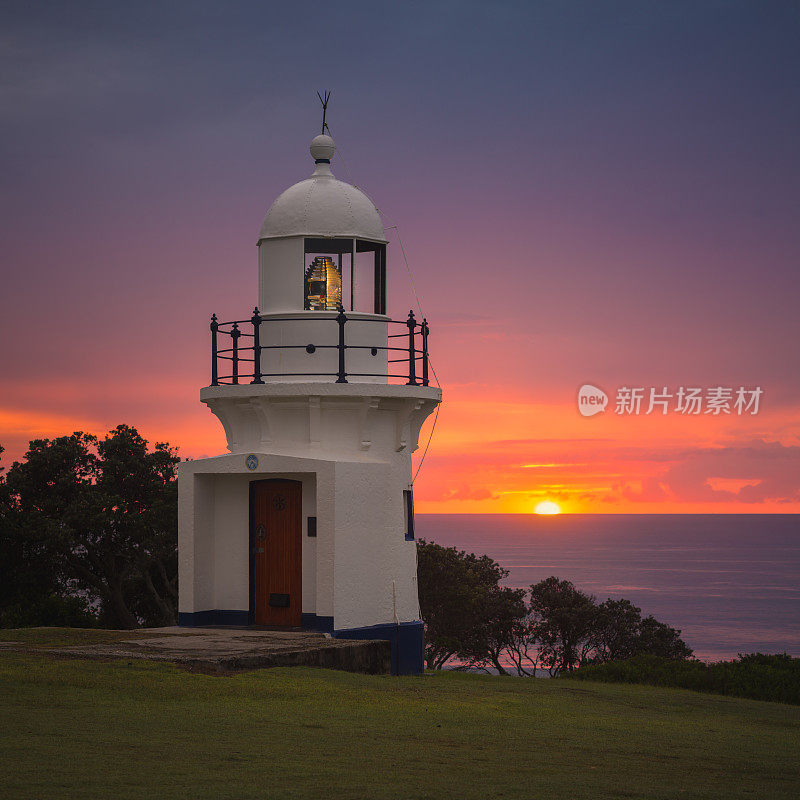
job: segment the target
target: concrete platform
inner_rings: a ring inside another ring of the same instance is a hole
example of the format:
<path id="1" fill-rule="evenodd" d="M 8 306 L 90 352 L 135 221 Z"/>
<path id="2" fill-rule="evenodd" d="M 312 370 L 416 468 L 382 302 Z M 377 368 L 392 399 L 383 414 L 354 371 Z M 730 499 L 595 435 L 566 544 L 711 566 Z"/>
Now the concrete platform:
<path id="1" fill-rule="evenodd" d="M 221 673 L 277 666 L 313 666 L 374 674 L 391 672 L 391 642 L 379 640 L 350 640 L 334 638 L 317 632 L 253 629 L 168 627 L 131 632 L 131 637 L 115 641 L 55 647 L 37 646 L 32 649 L 19 643 L 3 642 L 3 649 L 44 652 L 56 655 L 89 658 L 143 659 L 173 662 L 188 668 Z"/>

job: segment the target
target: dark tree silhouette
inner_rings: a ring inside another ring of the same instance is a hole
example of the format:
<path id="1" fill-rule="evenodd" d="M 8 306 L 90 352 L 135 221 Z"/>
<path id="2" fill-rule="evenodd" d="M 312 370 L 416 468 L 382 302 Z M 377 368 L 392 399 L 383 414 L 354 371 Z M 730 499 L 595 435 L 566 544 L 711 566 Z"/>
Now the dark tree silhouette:
<path id="1" fill-rule="evenodd" d="M 68 576 L 58 550 L 51 545 L 58 532 L 54 523 L 43 517 L 24 517 L 19 514 L 0 467 L 0 627 L 34 626 L 48 624 L 70 624 L 91 625 L 93 618 L 87 609 L 85 599 L 70 594 Z"/>
<path id="2" fill-rule="evenodd" d="M 508 574 L 496 562 L 487 556 L 479 556 L 421 540 L 418 544 L 418 583 L 421 613 L 426 629 L 426 664 L 429 669 L 439 669 L 456 656 L 469 661 L 491 660 L 490 650 L 499 654 L 497 645 L 498 631 L 493 630 L 492 617 L 502 624 L 505 614 L 502 608 L 502 600 L 506 597 L 498 582 Z"/>
<path id="3" fill-rule="evenodd" d="M 452 659 L 459 659 L 459 668 L 473 667 L 507 674 L 510 669 L 521 675 L 535 675 L 537 667 L 547 668 L 552 676 L 573 672 L 581 666 L 625 659 L 641 654 L 649 654 L 670 659 L 687 659 L 693 653 L 680 638 L 680 632 L 651 617 L 642 618 L 641 610 L 627 600 L 607 600 L 601 603 L 569 581 L 552 576 L 530 587 L 529 602 L 526 607 L 524 590 L 500 585 L 509 573 L 490 558 L 421 541 L 418 545 L 418 576 L 421 613 L 426 626 L 426 663 L 429 669 L 440 669 Z"/>
<path id="4" fill-rule="evenodd" d="M 129 628 L 145 625 L 175 624 L 177 613 L 177 502 L 176 469 L 179 458 L 167 444 L 157 443 L 152 450 L 135 429 L 121 424 L 102 439 L 80 432 L 59 438 L 32 441 L 23 461 L 14 463 L 3 481 L 4 517 L 1 547 L 12 547 L 13 561 L 2 568 L 25 572 L 32 581 L 35 573 L 51 568 L 53 579 L 48 589 L 73 590 L 99 607 L 100 621 L 106 626 Z M 14 543 L 20 537 L 36 544 L 36 552 L 13 551 Z"/>
<path id="5" fill-rule="evenodd" d="M 524 624 L 527 611 L 524 590 L 495 585 L 490 588 L 481 603 L 475 626 L 457 655 L 464 659 L 466 666 L 481 668 L 493 667 L 499 674 L 508 674 L 503 657 L 513 645 L 520 626 Z"/>
<path id="6" fill-rule="evenodd" d="M 552 576 L 531 587 L 529 626 L 532 640 L 537 643 L 541 662 L 554 674 L 575 669 L 586 656 L 596 618 L 596 605 L 593 597 L 576 588 L 572 582 Z"/>

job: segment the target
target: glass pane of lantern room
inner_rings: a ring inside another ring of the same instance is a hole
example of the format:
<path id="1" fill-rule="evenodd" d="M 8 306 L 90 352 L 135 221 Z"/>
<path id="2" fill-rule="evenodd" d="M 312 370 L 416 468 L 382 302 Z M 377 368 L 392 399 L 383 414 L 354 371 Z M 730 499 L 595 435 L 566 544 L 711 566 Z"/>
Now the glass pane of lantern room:
<path id="1" fill-rule="evenodd" d="M 304 271 L 303 279 L 304 287 L 304 306 L 305 310 L 324 311 L 336 311 L 341 304 L 349 305 L 349 276 L 351 269 L 351 259 L 352 239 L 305 239 Z"/>
<path id="2" fill-rule="evenodd" d="M 386 245 L 361 240 L 357 240 L 355 264 L 355 297 L 354 310 L 370 313 L 386 314 L 386 276 L 385 261 Z"/>
<path id="3" fill-rule="evenodd" d="M 353 310 L 363 312 L 374 313 L 374 252 L 357 252 L 355 259 L 355 286 Z"/>

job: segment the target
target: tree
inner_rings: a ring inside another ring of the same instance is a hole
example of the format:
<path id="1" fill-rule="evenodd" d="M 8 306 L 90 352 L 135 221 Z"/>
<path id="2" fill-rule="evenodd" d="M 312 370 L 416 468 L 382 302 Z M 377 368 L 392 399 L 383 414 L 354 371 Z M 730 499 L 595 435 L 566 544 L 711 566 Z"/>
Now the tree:
<path id="1" fill-rule="evenodd" d="M 680 631 L 670 627 L 651 616 L 642 619 L 640 609 L 625 599 L 615 600 L 608 599 L 598 606 L 594 628 L 591 638 L 593 653 L 589 660 L 593 663 L 602 663 L 629 659 L 637 655 L 646 654 L 672 659 L 683 659 L 690 658 L 694 652 L 680 639 Z"/>
<path id="2" fill-rule="evenodd" d="M 571 582 L 551 577 L 531 587 L 530 615 L 528 623 L 527 647 L 537 647 L 540 659 L 553 675 L 572 671 L 581 666 L 628 659 L 641 654 L 650 654 L 672 659 L 685 659 L 692 657 L 692 651 L 680 638 L 680 632 L 649 616 L 642 619 L 641 610 L 626 599 L 607 600 L 597 605 L 595 598 L 577 589 Z"/>
<path id="3" fill-rule="evenodd" d="M 674 660 L 684 660 L 693 657 L 693 652 L 680 637 L 681 631 L 671 627 L 657 620 L 653 616 L 649 616 L 640 621 L 638 632 L 638 645 L 637 654 L 648 654 Z"/>
<path id="4" fill-rule="evenodd" d="M 457 654 L 472 667 L 484 668 L 491 666 L 501 675 L 509 674 L 502 661 L 504 655 L 514 645 L 524 623 L 527 611 L 524 590 L 495 585 L 491 587 L 480 604 L 474 626 L 467 636 Z"/>
<path id="5" fill-rule="evenodd" d="M 440 669 L 452 658 L 460 658 L 463 667 L 490 668 L 507 675 L 510 666 L 519 675 L 535 675 L 540 664 L 554 675 L 573 671 L 584 665 L 627 659 L 640 654 L 650 654 L 673 659 L 688 659 L 693 653 L 680 638 L 680 632 L 650 617 L 642 619 L 640 609 L 627 600 L 607 600 L 598 604 L 594 597 L 580 590 L 572 582 L 552 576 L 530 587 L 530 601 L 526 608 L 524 590 L 499 585 L 509 573 L 490 558 L 420 541 L 418 545 L 418 576 L 421 613 L 426 626 L 426 663 L 429 669 Z"/>
<path id="6" fill-rule="evenodd" d="M 552 676 L 564 671 L 572 671 L 586 658 L 590 645 L 590 638 L 595 620 L 596 608 L 594 598 L 576 588 L 572 582 L 552 576 L 530 587 L 530 636 L 538 645 L 540 661 L 550 670 Z"/>
<path id="7" fill-rule="evenodd" d="M 540 655 L 536 638 L 535 627 L 529 615 L 515 623 L 511 631 L 505 653 L 519 676 L 535 676 L 540 663 Z"/>
<path id="8" fill-rule="evenodd" d="M 498 607 L 493 593 L 499 590 L 499 581 L 508 574 L 493 560 L 487 556 L 479 556 L 421 540 L 417 543 L 418 565 L 418 587 L 421 613 L 425 626 L 426 645 L 425 650 L 426 665 L 430 669 L 440 669 L 454 656 L 466 654 L 469 659 L 477 656 L 478 639 L 488 643 L 487 624 L 492 611 Z"/>
<path id="9" fill-rule="evenodd" d="M 179 458 L 167 444 L 157 443 L 152 450 L 135 429 L 121 424 L 102 439 L 80 432 L 50 440 L 32 440 L 23 462 L 14 462 L 4 481 L 9 522 L 33 542 L 40 542 L 44 557 L 60 565 L 55 574 L 84 593 L 98 604 L 103 624 L 128 629 L 142 624 L 174 624 L 177 616 L 177 504 L 176 469 Z M 21 561 L 30 567 L 32 560 L 29 556 Z M 3 532 L 4 542 L 14 540 Z"/>
<path id="10" fill-rule="evenodd" d="M 58 551 L 50 545 L 58 533 L 54 522 L 37 515 L 23 516 L 17 512 L 12 495 L 1 473 L 5 470 L 0 466 L 0 627 L 14 627 L 56 624 L 91 626 L 95 618 L 89 611 L 86 598 L 74 594 L 70 587 L 68 575 Z"/>
<path id="11" fill-rule="evenodd" d="M 626 599 L 614 600 L 610 598 L 597 606 L 593 628 L 590 634 L 590 642 L 593 649 L 592 661 L 596 663 L 626 659 L 641 651 L 640 646 L 639 628 L 641 623 L 641 610 Z"/>

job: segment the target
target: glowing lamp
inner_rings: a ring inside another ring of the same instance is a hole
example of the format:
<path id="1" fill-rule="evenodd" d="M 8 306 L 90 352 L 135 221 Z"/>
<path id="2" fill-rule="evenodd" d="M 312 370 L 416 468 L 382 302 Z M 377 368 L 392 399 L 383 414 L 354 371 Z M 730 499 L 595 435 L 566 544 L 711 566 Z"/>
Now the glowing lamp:
<path id="1" fill-rule="evenodd" d="M 329 256 L 317 256 L 306 270 L 305 279 L 305 305 L 308 310 L 337 310 L 342 302 L 342 277 L 341 270 Z"/>

